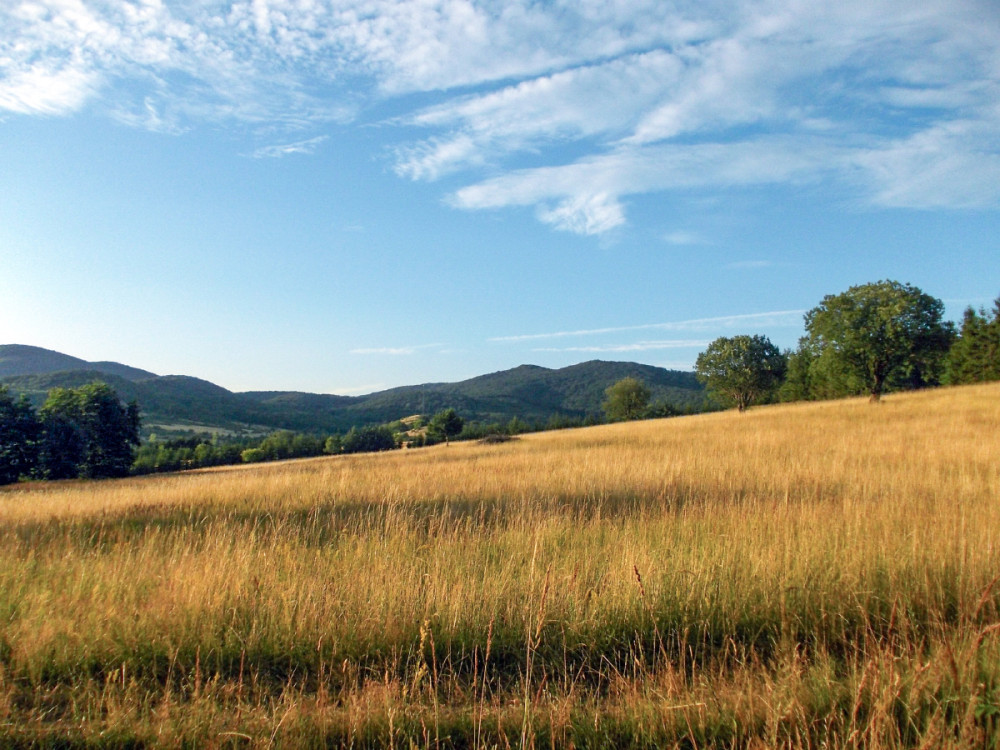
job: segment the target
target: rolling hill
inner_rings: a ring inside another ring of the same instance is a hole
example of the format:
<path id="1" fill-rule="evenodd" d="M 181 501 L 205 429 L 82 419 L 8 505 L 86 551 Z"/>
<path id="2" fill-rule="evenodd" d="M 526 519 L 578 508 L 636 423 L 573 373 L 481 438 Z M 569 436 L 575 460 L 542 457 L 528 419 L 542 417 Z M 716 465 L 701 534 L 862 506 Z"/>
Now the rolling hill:
<path id="1" fill-rule="evenodd" d="M 185 429 L 263 432 L 278 429 L 315 432 L 347 431 L 350 427 L 387 422 L 414 414 L 429 414 L 451 406 L 468 420 L 505 422 L 515 417 L 530 422 L 547 420 L 554 415 L 580 419 L 600 414 L 605 388 L 628 375 L 642 380 L 652 391 L 654 402 L 666 402 L 680 409 L 699 409 L 704 403 L 704 390 L 691 373 L 626 362 L 591 361 L 555 370 L 530 364 L 453 383 L 433 383 L 401 387 L 357 397 L 295 392 L 271 391 L 236 393 L 199 378 L 173 375 L 163 376 L 115 362 L 91 362 L 48 350 L 22 345 L 0 345 L 0 382 L 40 404 L 52 387 L 76 387 L 98 379 L 110 384 L 125 401 L 135 399 L 142 409 L 144 426 L 159 432 Z"/>
<path id="2" fill-rule="evenodd" d="M 129 380 L 138 380 L 156 377 L 155 373 L 114 362 L 90 362 L 68 355 L 38 347 L 23 345 L 1 345 L 0 350 L 0 379 L 12 376 L 50 373 L 81 370 L 86 370 L 114 376 Z"/>

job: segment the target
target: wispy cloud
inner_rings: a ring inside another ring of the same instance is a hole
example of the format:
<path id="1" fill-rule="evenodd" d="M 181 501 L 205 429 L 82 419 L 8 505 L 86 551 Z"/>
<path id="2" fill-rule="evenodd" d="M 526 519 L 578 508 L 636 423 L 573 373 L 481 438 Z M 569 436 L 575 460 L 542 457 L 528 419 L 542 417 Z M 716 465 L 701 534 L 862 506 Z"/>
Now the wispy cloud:
<path id="1" fill-rule="evenodd" d="M 414 179 L 434 179 L 441 175 L 491 161 L 513 152 L 539 149 L 547 142 L 585 138 L 610 134 L 627 135 L 631 125 L 662 96 L 663 80 L 678 78 L 683 66 L 674 55 L 662 50 L 654 50 L 532 78 L 480 95 L 462 97 L 421 111 L 402 121 L 408 125 L 446 130 L 446 135 L 425 140 L 399 151 L 398 173 Z"/>
<path id="2" fill-rule="evenodd" d="M 1000 32 L 998 15 L 973 2 L 948 3 L 925 0 L 903 6 L 887 1 L 871 3 L 849 2 L 828 6 L 777 2 L 764 4 L 723 3 L 726 22 L 702 26 L 702 38 L 649 52 L 603 60 L 434 107 L 414 117 L 411 123 L 440 131 L 424 153 L 417 147 L 401 157 L 400 172 L 416 178 L 473 168 L 512 152 L 544 153 L 544 144 L 586 143 L 589 154 L 504 173 L 456 190 L 450 199 L 454 206 L 471 209 L 534 205 L 539 219 L 560 230 L 596 235 L 627 223 L 625 196 L 661 191 L 691 191 L 773 184 L 836 181 L 859 187 L 862 199 L 875 206 L 949 208 L 996 206 L 1000 201 L 1000 121 L 995 103 L 1000 97 L 1000 49 L 993 41 Z M 462 143 L 444 158 L 442 148 Z"/>
<path id="3" fill-rule="evenodd" d="M 707 244 L 707 240 L 700 234 L 693 232 L 681 230 L 677 230 L 669 233 L 663 236 L 664 241 L 671 245 L 680 246 L 686 246 Z"/>
<path id="4" fill-rule="evenodd" d="M 618 353 L 641 352 L 670 349 L 702 348 L 708 345 L 709 341 L 701 340 L 665 340 L 661 341 L 641 341 L 632 343 L 600 346 L 543 347 L 531 349 L 536 352 L 566 352 L 589 353 Z"/>
<path id="5" fill-rule="evenodd" d="M 659 190 L 679 190 L 702 189 L 721 185 L 742 186 L 814 181 L 837 156 L 831 146 L 816 139 L 807 143 L 786 137 L 767 136 L 730 144 L 703 144 L 690 146 L 673 144 L 618 149 L 610 153 L 580 160 L 570 165 L 514 171 L 458 190 L 452 197 L 453 205 L 464 208 L 495 208 L 518 205 L 537 205 L 540 219 L 558 228 L 588 234 L 606 231 L 623 223 L 625 212 L 622 196 Z"/>
<path id="6" fill-rule="evenodd" d="M 257 148 L 252 155 L 255 158 L 278 158 L 289 155 L 296 154 L 311 154 L 315 152 L 319 145 L 328 139 L 326 135 L 286 144 L 273 145 Z"/>
<path id="7" fill-rule="evenodd" d="M 414 345 L 395 347 L 369 347 L 352 349 L 349 353 L 359 355 L 375 355 L 406 356 L 413 355 L 422 350 L 435 349 L 442 348 L 442 344 L 437 343 L 433 344 Z"/>
<path id="8" fill-rule="evenodd" d="M 763 327 L 788 327 L 801 325 L 805 310 L 786 310 L 780 311 L 755 313 L 667 322 L 600 328 L 506 336 L 490 338 L 489 342 L 522 342 L 558 338 L 591 336 L 647 330 L 692 331 L 710 331 L 744 327 L 751 325 Z"/>
<path id="9" fill-rule="evenodd" d="M 0 109 L 22 114 L 59 115 L 74 111 L 80 108 L 98 86 L 97 76 L 91 71 L 67 66 L 36 64 L 2 72 L 6 73 L 0 93 Z"/>
<path id="10" fill-rule="evenodd" d="M 371 348 L 359 348 L 350 350 L 350 354 L 365 355 L 390 355 L 395 356 L 410 355 L 414 354 L 418 351 L 418 347 L 373 347 Z"/>
<path id="11" fill-rule="evenodd" d="M 1000 200 L 1000 12 L 986 0 L 846 0 L 836 3 L 730 0 L 675 4 L 659 2 L 550 4 L 513 0 L 498 5 L 479 0 L 230 0 L 217 3 L 53 0 L 11 0 L 0 5 L 0 111 L 26 116 L 66 116 L 91 105 L 130 125 L 175 134 L 209 123 L 235 123 L 286 135 L 287 143 L 257 149 L 261 157 L 311 152 L 321 141 L 305 135 L 333 122 L 348 123 L 375 104 L 393 99 L 405 111 L 385 123 L 395 170 L 402 178 L 432 181 L 451 174 L 462 184 L 447 197 L 452 206 L 472 210 L 527 206 L 554 229 L 583 234 L 603 234 L 628 223 L 628 196 L 664 191 L 683 193 L 776 184 L 849 184 L 868 206 L 941 209 L 996 207 Z M 437 103 L 412 109 L 410 93 L 431 93 Z"/>
<path id="12" fill-rule="evenodd" d="M 272 15 L 266 2 L 253 2 L 261 12 L 253 18 L 249 3 L 233 2 L 223 9 L 213 4 L 111 0 L 98 4 L 73 0 L 14 1 L 0 6 L 0 109 L 26 114 L 68 114 L 93 103 L 102 103 L 111 116 L 130 124 L 175 133 L 206 122 L 230 121 L 293 128 L 350 118 L 353 104 L 347 96 L 330 100 L 316 91 L 344 65 L 331 45 L 324 56 L 307 32 L 324 10 L 317 7 L 300 13 L 290 6 Z M 270 26 L 270 34 L 261 33 L 271 17 L 283 20 Z"/>
<path id="13" fill-rule="evenodd" d="M 981 121 L 959 120 L 936 125 L 910 136 L 888 143 L 882 148 L 857 153 L 853 158 L 873 188 L 873 199 L 876 204 L 890 207 L 937 208 L 982 208 L 996 205 L 1000 200 L 1000 127 Z M 994 113 L 1000 123 L 1000 106 Z"/>

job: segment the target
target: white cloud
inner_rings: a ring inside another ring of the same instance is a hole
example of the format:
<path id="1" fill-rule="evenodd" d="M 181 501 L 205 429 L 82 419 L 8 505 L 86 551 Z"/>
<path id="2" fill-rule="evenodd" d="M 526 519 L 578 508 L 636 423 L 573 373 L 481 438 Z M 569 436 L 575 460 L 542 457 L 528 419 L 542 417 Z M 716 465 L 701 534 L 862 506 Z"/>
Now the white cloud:
<path id="1" fill-rule="evenodd" d="M 1000 24 L 995 8 L 973 2 L 944 3 L 933 0 L 904 4 L 884 0 L 872 3 L 804 4 L 785 2 L 722 4 L 725 25 L 703 26 L 704 38 L 531 79 L 424 110 L 410 124 L 452 133 L 464 146 L 444 159 L 450 172 L 499 162 L 505 152 L 543 153 L 549 143 L 560 153 L 565 140 L 578 142 L 590 152 L 576 158 L 544 160 L 538 167 L 508 171 L 457 190 L 450 199 L 455 206 L 473 209 L 535 204 L 539 218 L 557 228 L 585 234 L 599 233 L 624 224 L 623 196 L 666 190 L 716 189 L 754 185 L 836 180 L 860 186 L 862 199 L 876 205 L 918 207 L 996 206 L 999 201 L 1000 119 L 993 103 L 1000 100 Z M 962 138 L 942 137 L 958 121 L 967 121 Z M 439 133 L 433 146 L 452 143 Z M 403 156 L 411 177 L 419 175 Z"/>
<path id="2" fill-rule="evenodd" d="M 149 131 L 177 135 L 186 131 L 187 129 L 174 114 L 164 112 L 158 109 L 156 101 L 151 97 L 147 97 L 144 101 L 141 109 L 120 109 L 113 112 L 112 116 L 118 121 L 126 125 L 143 128 Z"/>
<path id="3" fill-rule="evenodd" d="M 624 326 L 495 337 L 488 339 L 492 342 L 512 343 L 557 338 L 590 336 L 646 330 L 695 331 L 711 331 L 744 327 L 751 325 L 762 327 L 789 327 L 801 325 L 805 310 L 785 310 L 716 317 Z"/>
<path id="4" fill-rule="evenodd" d="M 631 3 L 566 3 L 542 4 L 527 0 L 515 0 L 494 4 L 471 0 L 368 0 L 362 2 L 338 4 L 338 24 L 331 34 L 375 76 L 382 90 L 390 94 L 451 89 L 514 79 L 524 80 L 641 50 L 687 43 L 708 33 L 710 9 L 688 19 L 679 15 L 670 4 L 652 0 L 637 0 Z"/>
<path id="5" fill-rule="evenodd" d="M 699 340 L 666 340 L 662 341 L 641 341 L 627 344 L 584 346 L 534 348 L 532 351 L 539 352 L 565 352 L 588 353 L 618 353 L 651 351 L 669 349 L 702 348 L 708 345 L 709 341 Z"/>
<path id="6" fill-rule="evenodd" d="M 874 189 L 874 201 L 883 206 L 926 208 L 980 208 L 994 206 L 1000 201 L 1000 130 L 995 130 L 995 124 L 971 121 L 953 121 L 936 125 L 906 138 L 891 142 L 882 147 L 857 154 L 854 159 Z"/>
<path id="7" fill-rule="evenodd" d="M 94 105 L 126 124 L 175 134 L 208 123 L 234 123 L 285 135 L 288 144 L 259 149 L 259 156 L 307 152 L 319 142 L 302 134 L 331 122 L 345 123 L 389 98 L 405 111 L 384 123 L 398 175 L 417 181 L 457 175 L 463 184 L 448 198 L 454 206 L 471 209 L 529 206 L 552 228 L 584 234 L 601 234 L 627 223 L 626 197 L 650 192 L 714 190 L 756 185 L 835 181 L 856 186 L 861 200 L 875 206 L 930 208 L 996 207 L 1000 202 L 1000 14 L 993 0 L 849 0 L 836 3 L 805 3 L 798 0 L 713 0 L 673 3 L 650 0 L 537 3 L 530 0 L 218 0 L 200 4 L 178 0 L 10 0 L 0 4 L 0 112 L 61 117 Z"/>
<path id="8" fill-rule="evenodd" d="M 565 198 L 552 207 L 540 207 L 538 213 L 540 219 L 558 229 L 583 234 L 601 234 L 625 222 L 623 209 L 617 198 L 606 193 L 599 193 L 594 195 L 576 195 Z"/>
<path id="9" fill-rule="evenodd" d="M 372 348 L 359 348 L 350 350 L 350 354 L 370 355 L 374 354 L 379 355 L 391 355 L 395 356 L 406 355 L 412 355 L 417 351 L 417 347 L 374 347 Z"/>
<path id="10" fill-rule="evenodd" d="M 684 146 L 669 144 L 646 146 L 623 146 L 614 152 L 560 167 L 546 167 L 517 171 L 460 189 L 451 197 L 452 204 L 464 208 L 495 208 L 513 205 L 539 205 L 539 219 L 558 228 L 585 234 L 600 233 L 624 223 L 624 210 L 619 200 L 622 196 L 659 190 L 682 190 L 814 180 L 825 168 L 823 163 L 840 158 L 829 146 L 818 141 L 805 143 L 786 138 L 761 138 L 736 143 Z"/>
<path id="11" fill-rule="evenodd" d="M 252 155 L 255 158 L 279 158 L 287 155 L 298 154 L 311 154 L 315 152 L 319 145 L 328 139 L 328 136 L 318 136 L 313 138 L 286 144 L 280 144 L 261 147 L 255 150 Z"/>
<path id="12" fill-rule="evenodd" d="M 327 101 L 310 91 L 319 73 L 323 79 L 339 65 L 336 54 L 328 60 L 310 59 L 304 37 L 296 36 L 297 26 L 274 30 L 275 37 L 264 40 L 248 34 L 239 4 L 110 0 L 96 5 L 74 0 L 39 0 L 0 5 L 0 108 L 23 113 L 65 114 L 102 100 L 111 114 L 129 124 L 177 132 L 204 121 L 240 121 L 294 126 L 342 119 L 353 110 L 350 101 Z M 283 23 L 308 25 L 322 9 L 314 7 L 302 17 L 293 13 L 278 14 Z M 162 114 L 158 119 L 147 116 L 150 109 Z M 168 128 L 159 128 L 162 121 L 172 122 Z M 288 59 L 300 62 L 289 66 Z"/>
<path id="13" fill-rule="evenodd" d="M 490 157 L 515 151 L 534 150 L 549 140 L 571 140 L 609 133 L 625 134 L 646 109 L 660 97 L 665 80 L 677 78 L 682 67 L 675 56 L 663 50 L 655 50 L 605 62 L 573 68 L 519 82 L 481 95 L 461 97 L 421 111 L 404 120 L 405 124 L 430 128 L 450 128 L 454 131 L 446 137 L 428 139 L 399 151 L 398 172 L 415 179 L 433 179 L 444 173 L 483 163 Z"/>
<path id="14" fill-rule="evenodd" d="M 434 344 L 415 345 L 396 347 L 372 347 L 351 349 L 349 353 L 360 355 L 374 355 L 407 356 L 412 355 L 421 350 L 442 348 L 442 344 L 436 343 Z"/>
<path id="15" fill-rule="evenodd" d="M 36 64 L 11 71 L 0 91 L 0 109 L 21 114 L 60 115 L 76 110 L 89 98 L 98 85 L 97 77 L 92 71 L 70 67 Z"/>
<path id="16" fill-rule="evenodd" d="M 739 39 L 727 38 L 686 51 L 682 57 L 685 68 L 684 75 L 671 85 L 662 86 L 660 93 L 660 102 L 644 115 L 626 141 L 640 144 L 661 141 L 686 133 L 698 132 L 708 128 L 716 129 L 754 122 L 776 114 L 773 87 L 765 86 L 758 80 L 770 61 L 758 50 L 753 49 Z"/>
<path id="17" fill-rule="evenodd" d="M 467 168 L 472 165 L 482 163 L 481 150 L 474 140 L 466 135 L 461 134 L 446 140 L 438 140 L 434 139 L 415 145 L 403 147 L 397 150 L 398 160 L 395 170 L 397 174 L 416 180 L 434 180 L 442 175 L 460 168 Z"/>
<path id="18" fill-rule="evenodd" d="M 663 236 L 664 241 L 671 245 L 680 246 L 684 246 L 706 244 L 707 241 L 699 234 L 694 232 L 682 230 L 678 230 L 669 233 Z"/>

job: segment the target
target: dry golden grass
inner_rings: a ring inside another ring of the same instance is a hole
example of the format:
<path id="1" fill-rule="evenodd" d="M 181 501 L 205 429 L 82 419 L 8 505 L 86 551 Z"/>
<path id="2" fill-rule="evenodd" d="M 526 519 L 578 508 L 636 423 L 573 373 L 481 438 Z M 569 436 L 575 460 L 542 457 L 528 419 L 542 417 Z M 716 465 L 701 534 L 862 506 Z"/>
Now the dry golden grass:
<path id="1" fill-rule="evenodd" d="M 40 483 L 0 491 L 0 744 L 318 746 L 469 746 L 974 747 L 997 741 L 1000 712 L 1000 612 L 1000 384 L 891 396 L 875 407 L 862 400 L 804 404 L 539 434 L 493 446 L 462 444 L 394 453 L 308 460 L 98 483 Z"/>

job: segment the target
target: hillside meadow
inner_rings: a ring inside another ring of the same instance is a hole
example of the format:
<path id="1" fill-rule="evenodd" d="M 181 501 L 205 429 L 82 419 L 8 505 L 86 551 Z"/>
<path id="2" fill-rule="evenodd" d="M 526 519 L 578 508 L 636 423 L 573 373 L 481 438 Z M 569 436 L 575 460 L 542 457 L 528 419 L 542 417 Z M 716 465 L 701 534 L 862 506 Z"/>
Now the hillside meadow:
<path id="1" fill-rule="evenodd" d="M 393 747 L 974 748 L 998 746 L 1000 727 L 1000 384 L 891 395 L 875 406 L 861 400 L 789 405 L 528 435 L 499 445 L 458 444 L 382 454 L 344 456 L 103 482 L 33 483 L 0 490 L 0 747 Z"/>

